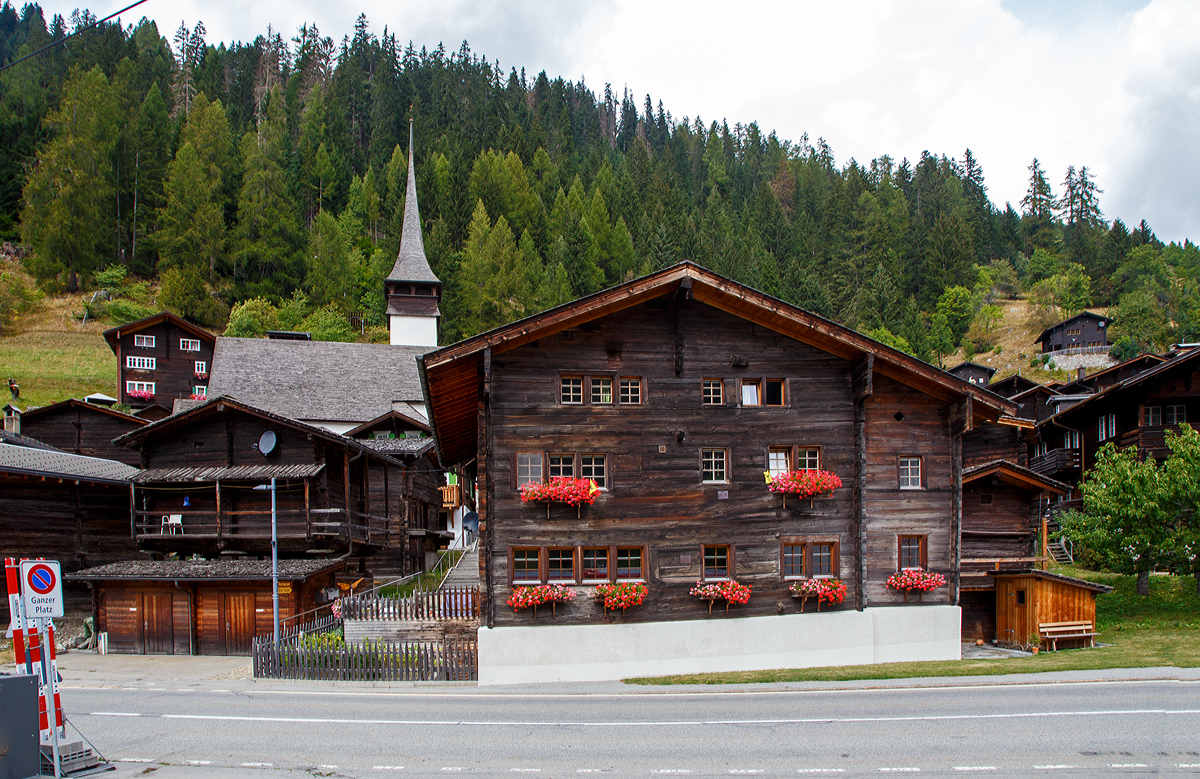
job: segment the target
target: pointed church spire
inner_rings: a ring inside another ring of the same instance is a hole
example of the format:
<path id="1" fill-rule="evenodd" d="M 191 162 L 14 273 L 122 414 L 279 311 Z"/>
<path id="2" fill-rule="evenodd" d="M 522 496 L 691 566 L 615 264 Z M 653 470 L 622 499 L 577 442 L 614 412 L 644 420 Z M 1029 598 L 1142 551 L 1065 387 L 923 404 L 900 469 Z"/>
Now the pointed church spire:
<path id="1" fill-rule="evenodd" d="M 410 118 L 407 182 L 404 217 L 399 252 L 393 268 L 387 279 L 390 282 L 441 283 L 429 265 L 424 250 L 415 178 L 413 128 L 413 123 Z"/>

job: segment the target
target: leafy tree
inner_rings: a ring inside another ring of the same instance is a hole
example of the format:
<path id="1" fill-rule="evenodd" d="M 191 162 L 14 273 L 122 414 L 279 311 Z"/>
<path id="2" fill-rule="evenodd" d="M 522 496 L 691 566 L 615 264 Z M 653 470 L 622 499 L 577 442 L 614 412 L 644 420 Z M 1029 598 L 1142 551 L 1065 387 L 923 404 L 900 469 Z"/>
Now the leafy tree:
<path id="1" fill-rule="evenodd" d="M 202 269 L 194 264 L 168 268 L 161 276 L 161 285 L 158 299 L 164 307 L 187 319 L 209 326 L 218 326 L 224 323 L 229 311 L 222 303 L 213 296 L 205 282 Z"/>
<path id="2" fill-rule="evenodd" d="M 276 329 L 276 307 L 265 298 L 259 297 L 249 299 L 235 305 L 232 309 L 227 326 L 223 335 L 229 337 L 245 337 L 256 338 L 263 337 L 268 330 Z"/>
<path id="3" fill-rule="evenodd" d="M 867 331 L 867 335 L 877 341 L 907 354 L 915 356 L 912 346 L 907 339 L 902 336 L 896 335 L 885 327 L 880 327 L 875 329 Z"/>
<path id="4" fill-rule="evenodd" d="M 1167 313 L 1158 298 L 1149 290 L 1143 289 L 1123 294 L 1113 314 L 1112 334 L 1117 340 L 1126 339 L 1132 340 L 1137 346 L 1140 353 L 1154 351 L 1158 345 L 1164 345 L 1168 339 Z"/>
<path id="5" fill-rule="evenodd" d="M 309 332 L 313 340 L 325 341 L 354 342 L 358 335 L 350 325 L 344 313 L 334 304 L 330 303 L 312 312 L 299 323 L 298 329 Z"/>

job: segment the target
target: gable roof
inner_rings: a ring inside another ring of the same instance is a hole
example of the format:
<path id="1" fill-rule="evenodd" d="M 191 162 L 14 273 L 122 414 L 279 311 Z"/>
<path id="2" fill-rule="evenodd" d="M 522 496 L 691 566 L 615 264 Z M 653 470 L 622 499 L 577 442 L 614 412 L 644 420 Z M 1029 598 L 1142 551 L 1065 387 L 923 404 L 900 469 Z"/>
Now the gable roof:
<path id="1" fill-rule="evenodd" d="M 1068 494 L 1071 488 L 1066 484 L 1044 476 L 1030 469 L 1005 460 L 996 460 L 963 469 L 962 480 L 964 485 L 994 475 L 1002 482 L 1029 490 L 1043 490 L 1061 494 Z"/>
<path id="2" fill-rule="evenodd" d="M 295 420 L 318 420 L 359 424 L 377 418 L 393 409 L 393 401 L 421 401 L 422 393 L 415 359 L 431 347 L 222 337 L 217 339 L 208 387 L 210 395 L 230 395 L 249 405 Z"/>
<path id="3" fill-rule="evenodd" d="M 54 452 L 63 452 L 64 450 L 28 436 L 16 433 L 0 428 L 0 444 L 6 444 L 17 446 L 39 449 Z"/>
<path id="4" fill-rule="evenodd" d="M 1195 349 L 1181 354 L 1154 367 L 1136 374 L 1124 380 L 1108 386 L 1092 394 L 1084 396 L 1074 404 L 1045 420 L 1046 423 L 1058 423 L 1085 408 L 1094 408 L 1097 404 L 1131 388 L 1163 378 L 1165 374 L 1200 360 L 1200 349 Z M 1196 370 L 1198 366 L 1192 365 L 1192 370 Z"/>
<path id="5" fill-rule="evenodd" d="M 1097 380 L 1115 372 L 1119 374 L 1121 370 L 1132 367 L 1137 363 L 1143 363 L 1143 370 L 1147 370 L 1166 361 L 1169 358 L 1147 353 L 1113 365 L 1065 384 L 1060 390 L 1064 393 L 1068 393 L 1074 388 L 1085 390 L 1092 390 L 1094 384 Z"/>
<path id="6" fill-rule="evenodd" d="M 948 369 L 946 371 L 957 376 L 960 369 L 967 368 L 973 368 L 981 370 L 985 372 L 989 378 L 996 372 L 996 369 L 970 361 L 965 361 Z"/>
<path id="7" fill-rule="evenodd" d="M 103 336 L 115 354 L 116 352 L 116 345 L 119 339 L 124 336 L 164 322 L 168 322 L 194 335 L 198 338 L 212 343 L 217 338 L 212 333 L 188 322 L 167 310 L 158 314 L 104 331 Z"/>
<path id="8" fill-rule="evenodd" d="M 26 411 L 22 416 L 23 421 L 35 420 L 40 416 L 73 408 L 81 409 L 87 412 L 111 416 L 130 423 L 136 426 L 142 426 L 148 424 L 147 420 L 117 411 L 109 407 L 76 399 L 69 399 Z"/>
<path id="9" fill-rule="evenodd" d="M 83 481 L 93 483 L 123 485 L 128 483 L 140 470 L 117 461 L 78 455 L 57 451 L 22 446 L 2 445 L 0 449 L 0 472 L 29 476 L 54 478 Z"/>
<path id="10" fill-rule="evenodd" d="M 413 131 L 410 119 L 407 182 L 404 217 L 399 250 L 393 269 L 386 279 L 390 282 L 415 282 L 441 284 L 430 267 L 424 251 L 415 178 Z"/>
<path id="11" fill-rule="evenodd" d="M 992 422 L 1000 416 L 1016 412 L 1015 403 L 841 325 L 757 291 L 687 261 L 420 356 L 418 361 L 429 414 L 443 465 L 463 462 L 475 456 L 479 377 L 485 350 L 495 355 L 564 330 L 621 311 L 656 298 L 682 293 L 693 299 L 852 362 L 873 355 L 874 371 L 947 402 L 971 397 L 975 417 Z"/>
<path id="12" fill-rule="evenodd" d="M 1047 339 L 1052 331 L 1062 326 L 1080 319 L 1091 319 L 1111 323 L 1111 318 L 1088 311 L 1083 312 L 1054 324 L 1045 329 L 1033 343 L 1039 343 Z"/>
<path id="13" fill-rule="evenodd" d="M 393 409 L 344 433 L 348 437 L 354 437 L 360 433 L 369 431 L 389 421 L 394 420 L 400 422 L 402 426 L 413 427 L 427 433 L 432 433 L 432 428 L 422 419 L 418 419 L 415 414 L 411 416 Z M 406 404 L 406 408 L 412 408 Z"/>
<path id="14" fill-rule="evenodd" d="M 1030 389 L 1040 386 L 1035 382 L 1017 373 L 989 383 L 989 389 L 1005 397 L 1012 398 Z"/>
<path id="15" fill-rule="evenodd" d="M 188 424 L 212 414 L 221 412 L 226 407 L 307 433 L 312 436 L 363 452 L 369 452 L 378 459 L 382 459 L 396 465 L 403 464 L 363 445 L 364 442 L 334 433 L 327 429 L 311 425 L 252 406 L 233 397 L 218 395 L 211 397 L 191 408 L 172 415 L 114 439 L 113 444 L 125 445 L 165 431 L 178 426 Z"/>

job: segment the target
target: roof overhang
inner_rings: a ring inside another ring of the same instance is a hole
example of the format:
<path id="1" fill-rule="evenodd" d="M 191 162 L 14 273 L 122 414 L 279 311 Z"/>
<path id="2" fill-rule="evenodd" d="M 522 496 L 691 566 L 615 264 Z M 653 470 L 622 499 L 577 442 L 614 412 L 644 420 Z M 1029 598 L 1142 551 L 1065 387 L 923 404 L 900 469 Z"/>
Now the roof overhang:
<path id="1" fill-rule="evenodd" d="M 998 460 L 963 470 L 962 478 L 964 486 L 991 477 L 1009 485 L 1030 491 L 1047 491 L 1062 495 L 1070 492 L 1070 486 L 1041 475 L 1029 469 L 1007 461 Z"/>
<path id="2" fill-rule="evenodd" d="M 155 315 L 104 331 L 102 335 L 112 350 L 116 354 L 116 344 L 123 335 L 127 335 L 164 322 L 169 322 L 194 335 L 198 338 L 211 342 L 215 342 L 217 336 L 167 311 L 163 311 Z"/>

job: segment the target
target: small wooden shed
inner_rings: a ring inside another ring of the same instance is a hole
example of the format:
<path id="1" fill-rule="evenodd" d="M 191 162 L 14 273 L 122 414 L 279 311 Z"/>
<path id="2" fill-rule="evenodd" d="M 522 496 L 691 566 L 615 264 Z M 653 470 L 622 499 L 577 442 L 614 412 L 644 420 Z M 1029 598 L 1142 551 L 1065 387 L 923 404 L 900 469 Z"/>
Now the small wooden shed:
<path id="1" fill-rule="evenodd" d="M 1040 570 L 1029 570 L 1020 572 L 995 572 L 996 598 L 996 638 L 1002 645 L 1017 645 L 1029 643 L 1029 639 L 1038 635 L 1039 625 L 1046 623 L 1090 620 L 1095 627 L 1097 594 L 1112 592 L 1111 587 Z"/>
<path id="2" fill-rule="evenodd" d="M 248 655 L 253 637 L 270 634 L 273 630 L 272 565 L 270 560 L 221 560 L 133 561 L 90 568 L 65 577 L 71 582 L 85 582 L 93 589 L 93 607 L 98 631 L 108 633 L 108 649 L 110 653 L 153 654 Z M 318 594 L 335 586 L 335 574 L 343 568 L 343 560 L 279 560 L 280 618 L 285 621 L 314 609 L 326 600 Z M 301 622 L 315 618 L 316 614 L 299 617 Z"/>

